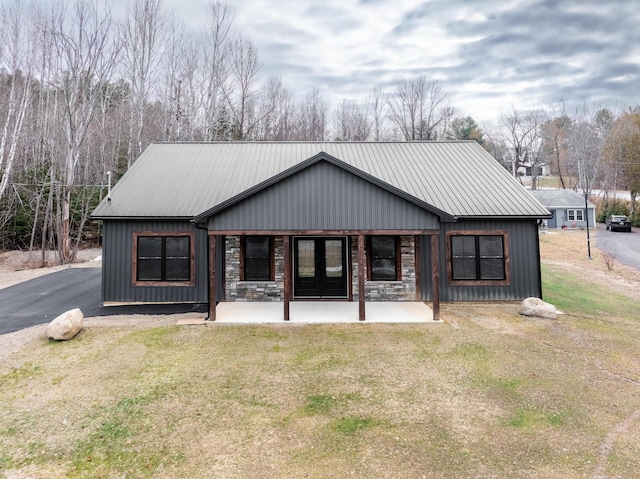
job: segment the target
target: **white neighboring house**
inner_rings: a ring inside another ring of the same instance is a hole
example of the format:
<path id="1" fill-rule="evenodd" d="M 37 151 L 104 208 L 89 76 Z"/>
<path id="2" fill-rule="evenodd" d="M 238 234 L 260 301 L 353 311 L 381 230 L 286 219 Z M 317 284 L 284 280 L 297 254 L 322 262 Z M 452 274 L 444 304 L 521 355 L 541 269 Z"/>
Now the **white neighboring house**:
<path id="1" fill-rule="evenodd" d="M 525 160 L 523 165 L 518 168 L 518 176 L 525 177 L 531 177 L 533 172 L 533 168 L 531 160 Z M 538 175 L 535 176 L 539 177 L 550 176 L 550 168 L 548 164 L 536 165 Z"/>
<path id="2" fill-rule="evenodd" d="M 504 152 L 504 158 L 502 161 L 503 164 L 507 164 L 510 166 L 506 169 L 511 172 L 514 176 L 522 178 L 531 178 L 534 169 L 534 165 L 532 161 L 532 157 L 537 157 L 537 153 L 528 150 L 521 153 L 522 163 L 521 163 L 514 175 L 516 153 L 513 148 L 506 148 Z M 540 162 L 543 164 L 537 164 L 535 167 L 537 173 L 537 177 L 550 176 L 550 166 L 544 162 Z"/>
<path id="3" fill-rule="evenodd" d="M 583 195 L 572 190 L 564 189 L 559 190 L 530 190 L 529 193 L 533 196 L 552 213 L 553 217 L 547 220 L 543 220 L 543 227 L 545 225 L 550 229 L 560 229 L 564 228 L 575 229 L 587 228 L 587 220 L 590 228 L 595 226 L 595 205 L 589 201 L 587 203 L 587 211 L 585 211 L 585 200 Z"/>

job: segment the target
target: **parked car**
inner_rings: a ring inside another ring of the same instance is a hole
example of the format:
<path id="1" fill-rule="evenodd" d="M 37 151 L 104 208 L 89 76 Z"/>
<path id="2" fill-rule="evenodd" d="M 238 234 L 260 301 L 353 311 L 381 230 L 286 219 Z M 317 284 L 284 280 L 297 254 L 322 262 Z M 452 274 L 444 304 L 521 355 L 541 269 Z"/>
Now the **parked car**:
<path id="1" fill-rule="evenodd" d="M 611 215 L 605 219 L 606 229 L 613 231 L 624 231 L 631 232 L 631 225 L 629 220 L 627 216 L 623 215 Z"/>

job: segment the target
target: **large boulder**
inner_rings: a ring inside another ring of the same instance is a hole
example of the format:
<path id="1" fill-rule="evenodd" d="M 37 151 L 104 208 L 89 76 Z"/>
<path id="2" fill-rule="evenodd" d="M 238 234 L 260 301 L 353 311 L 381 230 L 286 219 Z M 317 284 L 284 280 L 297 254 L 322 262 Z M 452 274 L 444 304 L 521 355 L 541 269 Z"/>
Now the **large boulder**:
<path id="1" fill-rule="evenodd" d="M 84 316 L 80 309 L 76 308 L 68 311 L 55 318 L 46 328 L 46 337 L 49 339 L 62 341 L 71 339 L 77 335 L 80 331 L 82 329 Z"/>
<path id="2" fill-rule="evenodd" d="M 545 318 L 548 319 L 557 319 L 557 312 L 556 307 L 551 304 L 547 303 L 536 297 L 530 297 L 523 300 L 519 311 L 521 315 Z"/>

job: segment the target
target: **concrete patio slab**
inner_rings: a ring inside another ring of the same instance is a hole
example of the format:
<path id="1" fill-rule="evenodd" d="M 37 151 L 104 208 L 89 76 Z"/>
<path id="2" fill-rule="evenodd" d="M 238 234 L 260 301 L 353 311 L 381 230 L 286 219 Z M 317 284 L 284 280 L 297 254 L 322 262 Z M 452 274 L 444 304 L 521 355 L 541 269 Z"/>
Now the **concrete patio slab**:
<path id="1" fill-rule="evenodd" d="M 290 303 L 290 323 L 318 324 L 327 323 L 358 323 L 358 302 L 329 302 L 299 301 Z M 220 302 L 216 308 L 216 324 L 243 324 L 284 323 L 284 304 L 279 302 Z M 366 302 L 365 307 L 366 323 L 439 323 L 442 321 L 434 321 L 432 310 L 425 304 L 421 302 Z"/>

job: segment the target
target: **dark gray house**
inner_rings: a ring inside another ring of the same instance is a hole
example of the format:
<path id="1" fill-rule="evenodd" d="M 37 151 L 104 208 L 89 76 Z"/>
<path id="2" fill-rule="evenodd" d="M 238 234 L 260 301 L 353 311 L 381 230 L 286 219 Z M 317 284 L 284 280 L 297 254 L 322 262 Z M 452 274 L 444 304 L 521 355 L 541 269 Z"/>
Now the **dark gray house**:
<path id="1" fill-rule="evenodd" d="M 594 227 L 596 218 L 595 205 L 588 201 L 585 209 L 585 199 L 583 195 L 572 190 L 561 189 L 559 190 L 533 190 L 529 191 L 536 199 L 550 211 L 552 217 L 544 222 L 545 226 L 551 229 L 560 229 L 562 228 L 575 229 L 587 228 L 587 219 L 589 227 Z"/>
<path id="2" fill-rule="evenodd" d="M 93 218 L 103 220 L 103 269 L 102 298 L 104 302 L 209 303 L 209 319 L 215 319 L 217 301 L 282 301 L 284 320 L 288 319 L 290 301 L 310 300 L 359 301 L 360 320 L 365 320 L 365 301 L 431 301 L 435 319 L 439 319 L 439 301 L 517 300 L 541 294 L 538 225 L 550 213 L 516 181 L 476 142 L 289 142 L 159 143 L 150 145 L 93 213 Z"/>

